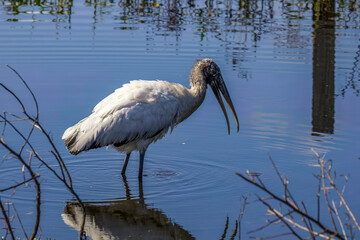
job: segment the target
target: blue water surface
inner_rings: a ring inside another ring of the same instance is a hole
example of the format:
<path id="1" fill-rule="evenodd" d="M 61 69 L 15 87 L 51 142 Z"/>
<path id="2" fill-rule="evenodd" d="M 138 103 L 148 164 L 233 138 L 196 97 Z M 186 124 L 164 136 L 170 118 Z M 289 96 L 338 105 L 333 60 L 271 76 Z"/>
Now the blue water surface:
<path id="1" fill-rule="evenodd" d="M 332 160 L 341 187 L 344 182 L 341 173 L 351 176 L 344 195 L 355 215 L 360 216 L 360 160 L 360 67 L 360 4 L 355 2 L 329 1 L 327 8 L 318 6 L 315 1 L 160 1 L 0 1 L 0 68 L 1 82 L 18 94 L 29 109 L 34 112 L 32 98 L 18 78 L 5 64 L 9 64 L 22 75 L 36 95 L 40 109 L 40 121 L 50 134 L 72 175 L 75 189 L 84 201 L 122 201 L 127 198 L 144 200 L 147 210 L 155 209 L 197 239 L 220 239 L 225 227 L 226 217 L 230 219 L 229 231 L 233 231 L 235 223 L 240 214 L 242 205 L 241 197 L 249 195 L 252 200 L 263 193 L 238 177 L 235 172 L 258 171 L 267 186 L 279 195 L 283 193 L 282 186 L 269 160 L 268 153 L 272 157 L 281 173 L 287 176 L 294 198 L 305 201 L 309 211 L 316 215 L 316 195 L 319 181 L 312 174 L 318 174 L 317 159 L 312 149 Z M 149 147 L 146 156 L 142 188 L 137 179 L 138 153 L 131 154 L 125 185 L 120 173 L 124 156 L 113 149 L 97 149 L 75 156 L 68 153 L 61 139 L 64 130 L 87 116 L 98 102 L 116 89 L 133 79 L 164 80 L 189 86 L 189 72 L 196 59 L 212 57 L 220 67 L 239 118 L 240 130 L 237 134 L 235 122 L 230 115 L 231 135 L 227 134 L 226 122 L 214 95 L 209 90 L 204 102 L 192 116 L 175 128 L 173 132 Z M 75 239 L 78 235 L 76 227 L 64 222 L 64 206 L 74 198 L 49 172 L 41 166 L 42 194 L 41 237 L 56 239 Z M 26 229 L 31 232 L 35 213 L 33 185 L 19 189 L 12 197 L 12 192 L 0 193 L 2 202 L 13 202 L 22 216 L 22 221 Z M 266 208 L 259 203 L 249 204 L 241 222 L 241 235 L 245 240 L 252 236 L 267 236 L 284 231 L 267 229 L 257 233 L 246 233 L 266 223 Z M 0 162 L 0 189 L 21 180 L 21 163 L 8 159 Z M 9 94 L 1 89 L 0 104 L 2 111 L 21 113 L 19 106 Z M 113 228 L 94 224 L 92 233 L 94 239 L 101 235 L 106 239 L 121 239 Z M 44 157 L 51 157 L 48 146 L 38 133 L 30 139 Z M 21 141 L 9 131 L 6 140 L 14 146 Z M 324 223 L 330 226 L 326 206 L 323 201 Z M 24 237 L 19 227 L 15 231 L 17 236 Z M 1 148 L 1 156 L 7 159 L 6 150 Z M 335 193 L 332 198 L 339 203 Z M 2 228 L 0 236 L 6 235 Z"/>

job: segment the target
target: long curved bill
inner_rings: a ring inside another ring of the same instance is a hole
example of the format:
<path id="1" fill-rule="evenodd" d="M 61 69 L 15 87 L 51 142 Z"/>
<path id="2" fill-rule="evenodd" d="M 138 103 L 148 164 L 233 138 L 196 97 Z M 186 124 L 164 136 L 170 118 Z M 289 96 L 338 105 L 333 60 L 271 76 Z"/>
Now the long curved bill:
<path id="1" fill-rule="evenodd" d="M 235 119 L 237 126 L 237 132 L 239 132 L 239 125 L 238 118 L 231 99 L 224 81 L 221 75 L 221 74 L 212 80 L 210 83 L 210 85 L 219 104 L 220 105 L 225 117 L 227 123 L 228 129 L 228 134 L 230 134 L 230 126 L 228 117 L 220 92 L 221 92 L 233 115 Z"/>

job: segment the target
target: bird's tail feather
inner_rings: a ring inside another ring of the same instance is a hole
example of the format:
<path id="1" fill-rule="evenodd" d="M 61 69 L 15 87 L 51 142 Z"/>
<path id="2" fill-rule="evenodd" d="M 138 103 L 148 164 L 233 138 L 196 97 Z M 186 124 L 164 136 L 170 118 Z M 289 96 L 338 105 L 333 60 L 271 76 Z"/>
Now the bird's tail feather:
<path id="1" fill-rule="evenodd" d="M 91 137 L 88 136 L 86 129 L 84 132 L 84 123 L 85 125 L 88 119 L 89 118 L 85 118 L 73 126 L 67 129 L 64 133 L 62 137 L 62 139 L 66 141 L 65 142 L 66 147 L 71 154 L 76 155 L 83 151 L 85 151 L 97 147 L 95 139 Z"/>

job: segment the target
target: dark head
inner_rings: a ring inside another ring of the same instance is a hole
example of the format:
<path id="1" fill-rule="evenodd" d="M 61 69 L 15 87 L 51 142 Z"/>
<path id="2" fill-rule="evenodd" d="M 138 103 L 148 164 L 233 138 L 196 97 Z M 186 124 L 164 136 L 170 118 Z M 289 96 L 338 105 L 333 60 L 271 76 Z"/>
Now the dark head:
<path id="1" fill-rule="evenodd" d="M 220 92 L 223 96 L 231 111 L 235 119 L 237 126 L 237 133 L 239 130 L 239 125 L 238 118 L 231 99 L 221 73 L 221 71 L 217 64 L 210 58 L 198 60 L 195 64 L 198 68 L 202 70 L 202 74 L 205 81 L 212 89 L 216 97 L 216 98 L 220 105 L 225 116 L 228 128 L 228 132 L 230 135 L 230 129 L 229 120 L 227 114 Z"/>

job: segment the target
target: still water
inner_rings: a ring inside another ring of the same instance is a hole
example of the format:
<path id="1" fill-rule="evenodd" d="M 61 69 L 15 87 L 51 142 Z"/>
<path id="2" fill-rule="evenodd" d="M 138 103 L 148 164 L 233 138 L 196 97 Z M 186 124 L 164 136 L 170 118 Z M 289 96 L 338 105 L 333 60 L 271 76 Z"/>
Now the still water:
<path id="1" fill-rule="evenodd" d="M 310 211 L 315 211 L 317 181 L 313 175 L 318 169 L 310 166 L 318 162 L 311 148 L 331 159 L 338 174 L 348 174 L 350 178 L 344 195 L 355 215 L 360 216 L 360 71 L 360 4 L 356 1 L 308 1 L 304 0 L 260 1 L 194 1 L 0 1 L 0 80 L 22 97 L 27 104 L 31 104 L 31 98 L 16 76 L 4 64 L 9 64 L 23 76 L 37 96 L 40 108 L 40 121 L 51 134 L 72 175 L 75 189 L 83 200 L 88 202 L 86 234 L 95 239 L 123 239 L 127 236 L 142 239 L 220 239 L 228 216 L 231 232 L 240 213 L 242 195 L 262 193 L 236 176 L 235 172 L 255 171 L 262 174 L 263 181 L 273 190 L 281 193 L 281 187 L 268 159 L 267 152 L 271 155 L 282 174 L 288 177 L 293 194 L 307 204 Z M 75 156 L 69 155 L 60 139 L 64 130 L 89 114 L 96 103 L 128 81 L 135 79 L 159 79 L 189 85 L 189 72 L 195 60 L 206 57 L 213 58 L 221 69 L 240 120 L 240 132 L 236 133 L 235 122 L 230 118 L 231 132 L 229 137 L 221 109 L 210 91 L 201 107 L 189 118 L 163 139 L 150 146 L 145 159 L 143 183 L 137 180 L 138 154 L 131 155 L 126 179 L 122 178 L 120 172 L 124 156 L 112 149 L 98 149 Z M 78 206 L 71 203 L 72 195 L 44 168 L 40 168 L 43 196 L 42 201 L 41 238 L 76 239 L 82 213 Z M 1 201 L 12 201 L 21 214 L 24 227 L 31 231 L 34 219 L 34 196 L 29 187 L 16 190 L 16 194 L 10 197 L 13 192 L 0 193 Z M 264 224 L 266 220 L 266 209 L 255 203 L 248 206 L 241 223 L 241 237 L 247 239 L 253 236 L 268 236 L 274 234 L 271 228 L 255 234 L 247 232 Z M 9 160 L 2 160 L 0 166 L 0 189 L 21 180 L 21 166 Z M 16 103 L 3 89 L 0 93 L 1 111 L 20 112 Z M 49 157 L 48 146 L 42 143 L 43 139 L 32 137 L 36 149 Z M 16 146 L 16 137 L 7 135 L 8 141 Z M 19 225 L 15 236 L 23 237 Z M 1 157 L 7 153 L 1 148 Z M 2 228 L 0 236 L 6 234 Z"/>

